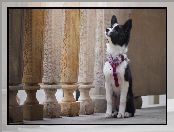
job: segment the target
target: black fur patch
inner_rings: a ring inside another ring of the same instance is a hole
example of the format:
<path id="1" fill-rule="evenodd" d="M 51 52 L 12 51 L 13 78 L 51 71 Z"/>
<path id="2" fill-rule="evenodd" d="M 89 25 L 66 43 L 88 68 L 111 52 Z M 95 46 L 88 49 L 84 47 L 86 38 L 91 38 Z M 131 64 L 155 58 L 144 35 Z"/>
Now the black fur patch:
<path id="1" fill-rule="evenodd" d="M 127 65 L 127 68 L 125 70 L 125 76 L 124 74 L 125 81 L 128 81 L 129 82 L 129 86 L 127 95 L 126 110 L 124 111 L 131 113 L 132 115 L 130 116 L 134 116 L 135 111 L 134 98 L 132 88 L 132 78 L 131 71 L 129 65 Z"/>
<path id="2" fill-rule="evenodd" d="M 129 41 L 131 28 L 132 28 L 132 20 L 130 19 L 126 21 L 124 25 L 118 25 L 113 28 L 113 26 L 116 22 L 117 24 L 117 19 L 115 15 L 113 15 L 111 20 L 111 24 L 112 32 L 110 32 L 109 37 L 110 37 L 112 42 L 114 45 L 118 45 L 123 46 L 123 45 L 127 46 Z M 107 32 L 110 30 L 106 29 L 106 33 Z"/>
<path id="3" fill-rule="evenodd" d="M 111 28 L 116 22 L 117 24 L 117 19 L 115 15 L 113 15 L 111 19 Z"/>

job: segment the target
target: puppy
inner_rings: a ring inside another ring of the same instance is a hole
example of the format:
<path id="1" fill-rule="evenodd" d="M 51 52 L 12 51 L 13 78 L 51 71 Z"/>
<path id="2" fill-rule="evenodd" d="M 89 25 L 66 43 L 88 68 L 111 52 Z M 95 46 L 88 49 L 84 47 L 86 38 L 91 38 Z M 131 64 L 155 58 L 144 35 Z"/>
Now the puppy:
<path id="1" fill-rule="evenodd" d="M 130 39 L 130 34 L 132 26 L 132 20 L 130 19 L 126 21 L 124 25 L 120 25 L 117 23 L 117 19 L 115 15 L 113 15 L 111 19 L 111 27 L 107 28 L 106 27 L 105 35 L 107 39 L 108 43 L 106 44 L 107 46 L 106 53 L 107 59 L 104 66 L 103 71 L 105 78 L 106 97 L 107 103 L 106 117 L 111 117 L 124 118 L 133 117 L 135 112 L 134 102 L 134 98 L 132 90 L 132 78 L 130 69 L 129 64 L 128 65 L 129 60 L 127 56 L 129 37 Z"/>

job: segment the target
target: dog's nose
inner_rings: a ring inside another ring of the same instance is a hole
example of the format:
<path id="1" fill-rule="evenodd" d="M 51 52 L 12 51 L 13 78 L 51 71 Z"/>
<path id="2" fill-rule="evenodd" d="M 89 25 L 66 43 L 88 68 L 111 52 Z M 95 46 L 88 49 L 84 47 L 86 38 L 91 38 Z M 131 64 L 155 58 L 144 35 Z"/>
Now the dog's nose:
<path id="1" fill-rule="evenodd" d="M 109 32 L 109 30 L 110 29 L 106 28 L 106 32 Z"/>

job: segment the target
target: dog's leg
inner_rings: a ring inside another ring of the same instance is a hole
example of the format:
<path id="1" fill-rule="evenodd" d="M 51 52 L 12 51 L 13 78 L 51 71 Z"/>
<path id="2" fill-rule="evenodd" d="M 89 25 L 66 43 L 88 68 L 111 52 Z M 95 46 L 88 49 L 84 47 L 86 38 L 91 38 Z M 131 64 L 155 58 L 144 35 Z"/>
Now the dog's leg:
<path id="1" fill-rule="evenodd" d="M 118 112 L 117 109 L 117 99 L 116 95 L 113 95 L 112 98 L 112 117 L 117 117 Z"/>
<path id="2" fill-rule="evenodd" d="M 112 99 L 113 91 L 111 85 L 106 82 L 105 83 L 106 93 L 107 107 L 106 113 L 105 117 L 110 118 L 108 117 L 112 117 Z"/>
<path id="3" fill-rule="evenodd" d="M 135 112 L 134 99 L 132 92 L 131 90 L 131 93 L 129 88 L 128 93 L 129 98 L 126 99 L 128 99 L 127 102 L 126 106 L 125 117 L 133 117 Z"/>
<path id="4" fill-rule="evenodd" d="M 121 87 L 120 102 L 119 107 L 119 111 L 117 117 L 118 118 L 124 118 L 125 114 L 126 104 L 127 95 L 129 84 L 129 82 L 127 81 L 123 81 L 123 83 Z"/>

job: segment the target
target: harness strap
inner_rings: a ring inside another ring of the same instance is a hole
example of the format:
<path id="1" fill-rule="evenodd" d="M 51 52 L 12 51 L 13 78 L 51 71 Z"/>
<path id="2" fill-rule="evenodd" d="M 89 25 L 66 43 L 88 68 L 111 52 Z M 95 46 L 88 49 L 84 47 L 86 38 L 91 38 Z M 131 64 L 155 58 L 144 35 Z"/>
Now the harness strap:
<path id="1" fill-rule="evenodd" d="M 124 60 L 128 60 L 127 56 L 126 59 L 123 54 L 120 54 L 114 59 L 111 54 L 109 56 L 108 54 L 107 61 L 109 61 L 109 62 L 113 69 L 113 75 L 115 82 L 115 86 L 118 87 L 119 87 L 118 76 L 117 72 L 117 68 Z"/>
<path id="2" fill-rule="evenodd" d="M 115 65 L 117 64 L 111 64 L 111 65 L 113 69 L 113 75 L 115 82 L 115 86 L 118 87 L 119 87 L 118 78 L 116 71 L 117 66 Z"/>

